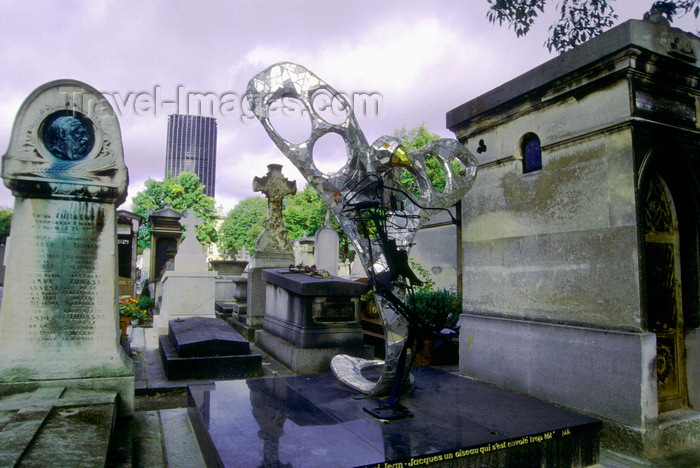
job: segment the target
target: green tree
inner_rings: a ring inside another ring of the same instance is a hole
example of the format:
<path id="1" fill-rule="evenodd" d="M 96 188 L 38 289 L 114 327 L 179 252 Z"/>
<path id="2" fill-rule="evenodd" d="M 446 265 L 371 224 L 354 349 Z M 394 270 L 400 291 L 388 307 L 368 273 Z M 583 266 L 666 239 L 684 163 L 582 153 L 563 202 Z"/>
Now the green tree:
<path id="1" fill-rule="evenodd" d="M 242 200 L 227 214 L 219 230 L 219 236 L 218 247 L 220 251 L 229 256 L 233 257 L 237 251 L 244 247 L 252 254 L 255 250 L 255 243 L 262 231 L 262 223 L 267 217 L 267 200 L 262 197 L 250 197 Z"/>
<path id="2" fill-rule="evenodd" d="M 415 151 L 422 148 L 430 142 L 441 138 L 439 135 L 432 133 L 426 128 L 424 124 L 412 129 L 408 130 L 404 126 L 399 130 L 394 130 L 394 136 L 400 139 L 404 148 L 408 152 Z M 425 159 L 426 163 L 426 169 L 430 182 L 437 191 L 442 192 L 444 189 L 446 181 L 446 173 L 443 166 L 438 159 L 428 154 Z M 405 169 L 401 174 L 400 179 L 401 183 L 413 193 L 419 195 L 418 187 L 412 174 Z M 452 161 L 452 166 L 455 171 L 459 171 L 460 165 L 459 161 Z"/>
<path id="3" fill-rule="evenodd" d="M 303 190 L 296 193 L 285 198 L 283 216 L 287 229 L 288 234 L 290 239 L 313 236 L 317 230 L 325 225 L 325 219 L 327 208 L 317 192 L 312 185 L 307 183 Z M 332 214 L 329 219 L 331 227 L 335 229 L 339 235 L 339 252 L 342 257 L 347 257 L 349 249 L 349 242 L 345 234 L 337 221 Z"/>
<path id="4" fill-rule="evenodd" d="M 287 232 L 290 239 L 296 239 L 304 237 L 313 236 L 317 230 L 323 227 L 325 220 L 326 206 L 312 185 L 307 183 L 303 190 L 286 197 L 284 203 L 283 218 L 287 228 Z"/>
<path id="5" fill-rule="evenodd" d="M 12 216 L 13 212 L 10 208 L 0 208 L 0 244 L 5 244 L 6 240 L 10 233 L 11 224 L 12 220 Z"/>
<path id="6" fill-rule="evenodd" d="M 598 35 L 606 29 L 612 26 L 618 18 L 614 10 L 614 0 L 559 0 L 556 5 L 559 12 L 559 19 L 549 27 L 550 35 L 545 44 L 549 51 L 555 50 L 559 52 L 563 52 Z M 486 15 L 489 22 L 501 25 L 505 22 L 513 29 L 518 37 L 527 35 L 539 14 L 544 12 L 546 0 L 487 0 L 491 7 Z M 676 15 L 684 15 L 692 11 L 696 19 L 700 13 L 700 0 L 664 0 L 652 2 L 651 9 L 658 12 L 671 22 Z"/>
<path id="7" fill-rule="evenodd" d="M 151 234 L 151 226 L 148 220 L 149 211 L 161 210 L 169 203 L 174 210 L 182 212 L 192 209 L 203 222 L 197 229 L 197 239 L 204 245 L 217 241 L 216 225 L 218 217 L 215 207 L 215 200 L 204 193 L 204 185 L 200 183 L 199 177 L 195 173 L 183 172 L 176 177 L 168 176 L 162 181 L 148 179 L 145 184 L 146 188 L 134 197 L 131 210 L 143 217 L 142 225 L 139 231 L 138 244 L 139 249 L 150 248 Z"/>

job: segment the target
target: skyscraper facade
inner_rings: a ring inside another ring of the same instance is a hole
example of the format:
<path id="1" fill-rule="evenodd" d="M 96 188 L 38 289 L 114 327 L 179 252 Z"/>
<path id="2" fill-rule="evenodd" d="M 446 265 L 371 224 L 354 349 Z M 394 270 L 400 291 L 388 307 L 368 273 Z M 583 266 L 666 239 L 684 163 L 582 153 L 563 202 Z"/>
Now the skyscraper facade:
<path id="1" fill-rule="evenodd" d="M 174 114 L 169 116 L 166 152 L 166 165 L 165 172 L 175 177 L 184 171 L 196 173 L 205 187 L 204 191 L 207 196 L 215 197 L 216 157 L 217 125 L 215 118 L 199 116 Z"/>

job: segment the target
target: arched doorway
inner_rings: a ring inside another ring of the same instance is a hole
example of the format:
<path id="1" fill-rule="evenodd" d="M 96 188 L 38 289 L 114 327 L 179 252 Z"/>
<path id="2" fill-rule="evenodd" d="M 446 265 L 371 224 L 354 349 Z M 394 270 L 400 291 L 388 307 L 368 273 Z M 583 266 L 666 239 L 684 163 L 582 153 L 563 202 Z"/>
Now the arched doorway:
<path id="1" fill-rule="evenodd" d="M 680 241 L 677 211 L 672 194 L 663 178 L 657 173 L 650 178 L 645 198 L 644 215 L 645 262 L 646 276 L 646 315 L 647 329 L 656 334 L 657 344 L 657 376 L 659 412 L 688 407 L 687 390 L 682 295 Z"/>

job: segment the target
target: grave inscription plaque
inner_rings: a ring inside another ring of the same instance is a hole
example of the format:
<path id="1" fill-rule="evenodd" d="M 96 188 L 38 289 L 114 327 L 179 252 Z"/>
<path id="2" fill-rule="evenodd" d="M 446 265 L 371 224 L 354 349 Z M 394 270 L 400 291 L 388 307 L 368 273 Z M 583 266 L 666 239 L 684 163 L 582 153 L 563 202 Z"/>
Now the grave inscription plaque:
<path id="1" fill-rule="evenodd" d="M 112 109 L 99 92 L 81 82 L 62 80 L 43 85 L 29 96 L 18 112 L 8 151 L 3 157 L 2 172 L 3 180 L 15 197 L 10 246 L 6 258 L 8 272 L 0 316 L 0 393 L 16 387 L 57 385 L 88 389 L 116 391 L 121 396 L 123 412 L 133 411 L 133 364 L 119 345 L 117 297 L 116 205 L 126 197 L 127 172 L 123 159 L 120 129 Z"/>

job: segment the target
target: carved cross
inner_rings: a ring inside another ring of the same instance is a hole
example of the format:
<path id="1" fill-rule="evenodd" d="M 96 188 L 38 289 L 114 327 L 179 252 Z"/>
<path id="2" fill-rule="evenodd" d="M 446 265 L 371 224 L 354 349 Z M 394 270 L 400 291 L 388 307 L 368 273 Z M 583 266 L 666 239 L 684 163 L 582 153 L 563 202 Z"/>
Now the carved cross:
<path id="1" fill-rule="evenodd" d="M 256 243 L 256 250 L 260 251 L 275 252 L 291 252 L 291 243 L 287 235 L 285 225 L 282 216 L 283 200 L 285 196 L 296 194 L 296 181 L 290 181 L 283 176 L 281 172 L 282 165 L 277 164 L 269 164 L 267 174 L 263 177 L 255 177 L 253 181 L 253 191 L 261 192 L 268 198 L 268 219 L 262 222 L 264 229 Z"/>
<path id="2" fill-rule="evenodd" d="M 180 220 L 181 224 L 187 228 L 187 232 L 195 232 L 196 234 L 195 228 L 203 224 L 203 220 L 199 219 L 194 211 L 190 209 L 186 212 L 184 217 Z"/>

